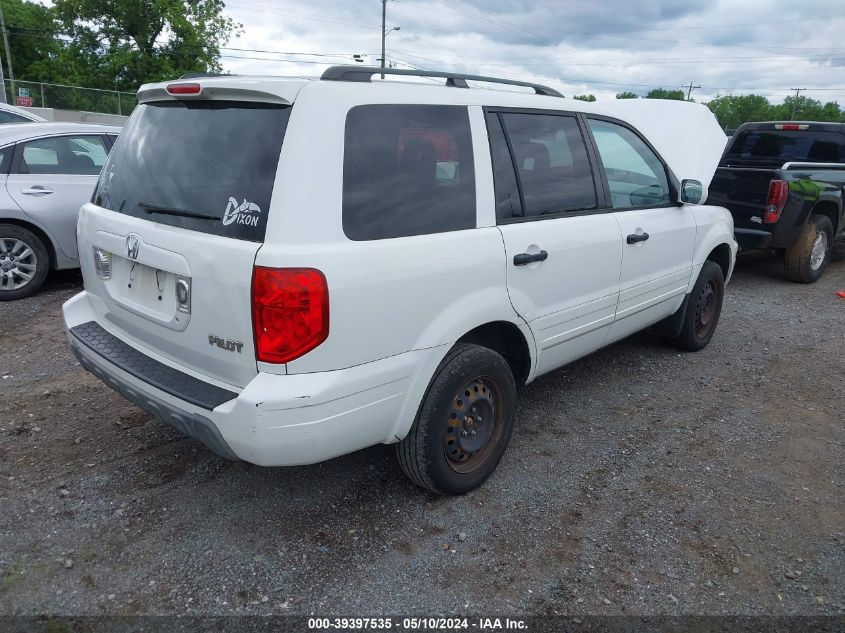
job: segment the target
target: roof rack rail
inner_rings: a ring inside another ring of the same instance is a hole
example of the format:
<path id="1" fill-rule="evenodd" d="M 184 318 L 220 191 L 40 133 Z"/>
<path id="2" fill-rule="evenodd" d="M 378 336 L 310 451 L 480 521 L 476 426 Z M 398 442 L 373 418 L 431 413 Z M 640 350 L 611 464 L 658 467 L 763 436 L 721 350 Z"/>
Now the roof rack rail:
<path id="1" fill-rule="evenodd" d="M 545 96 L 564 97 L 560 92 L 550 87 L 529 82 L 484 76 L 437 71 L 398 69 L 344 65 L 328 67 L 321 76 L 321 80 L 356 82 L 370 82 L 373 75 L 379 74 L 405 76 L 446 78 L 446 86 L 462 88 L 469 88 L 467 81 L 476 81 L 533 88 L 536 94 Z"/>

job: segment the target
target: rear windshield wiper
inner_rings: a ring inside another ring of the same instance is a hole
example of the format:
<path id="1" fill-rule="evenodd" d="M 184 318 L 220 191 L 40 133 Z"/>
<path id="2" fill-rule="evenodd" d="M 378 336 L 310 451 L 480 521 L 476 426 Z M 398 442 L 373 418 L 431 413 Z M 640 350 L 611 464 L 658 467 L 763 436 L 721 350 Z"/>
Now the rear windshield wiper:
<path id="1" fill-rule="evenodd" d="M 213 214 L 174 207 L 165 206 L 147 202 L 139 202 L 137 206 L 148 213 L 155 213 L 167 215 L 215 220 L 221 220 L 219 216 Z"/>

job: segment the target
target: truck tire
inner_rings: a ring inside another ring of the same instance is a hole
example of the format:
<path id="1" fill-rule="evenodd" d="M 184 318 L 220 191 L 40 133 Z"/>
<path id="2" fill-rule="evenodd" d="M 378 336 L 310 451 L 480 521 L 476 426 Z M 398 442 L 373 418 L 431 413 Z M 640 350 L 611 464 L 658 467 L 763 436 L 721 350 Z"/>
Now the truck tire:
<path id="1" fill-rule="evenodd" d="M 687 303 L 686 312 L 680 334 L 671 341 L 681 349 L 689 351 L 699 351 L 708 345 L 717 327 L 721 312 L 724 295 L 724 276 L 721 267 L 713 261 L 706 261 L 703 266 L 694 286 Z"/>
<path id="2" fill-rule="evenodd" d="M 407 477 L 416 484 L 438 494 L 457 495 L 465 493 L 481 485 L 496 468 L 508 444 L 512 431 L 515 414 L 516 387 L 512 371 L 503 357 L 494 351 L 478 345 L 458 343 L 446 356 L 438 367 L 425 394 L 410 432 L 397 446 L 398 461 Z"/>
<path id="3" fill-rule="evenodd" d="M 48 273 L 50 266 L 49 254 L 41 239 L 27 229 L 11 224 L 0 224 L 0 301 L 17 300 L 31 295 L 42 285 Z"/>
<path id="4" fill-rule="evenodd" d="M 785 256 L 785 268 L 786 278 L 791 281 L 801 283 L 813 283 L 820 278 L 831 258 L 831 249 L 834 233 L 832 222 L 828 217 L 821 215 L 814 215 L 809 218 L 798 239 L 794 244 L 786 249 Z"/>

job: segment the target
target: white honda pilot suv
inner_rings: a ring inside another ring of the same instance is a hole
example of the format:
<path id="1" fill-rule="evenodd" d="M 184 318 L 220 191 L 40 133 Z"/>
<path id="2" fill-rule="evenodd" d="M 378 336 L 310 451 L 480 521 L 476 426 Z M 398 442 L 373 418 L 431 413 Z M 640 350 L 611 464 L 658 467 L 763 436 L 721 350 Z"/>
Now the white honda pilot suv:
<path id="1" fill-rule="evenodd" d="M 534 84 L 445 73 L 334 66 L 318 79 L 195 76 L 141 87 L 138 105 L 105 164 L 91 202 L 81 208 L 77 232 L 85 290 L 63 305 L 70 345 L 83 366 L 132 402 L 225 457 L 267 466 L 310 464 L 380 443 L 395 443 L 402 468 L 412 481 L 439 494 L 460 494 L 479 486 L 496 468 L 512 434 L 518 386 L 651 325 L 689 351 L 704 348 L 714 334 L 736 251 L 731 217 L 724 209 L 702 205 L 706 183 L 679 179 L 655 147 L 635 127 L 593 104 L 564 99 L 553 89 Z M 380 72 L 445 78 L 445 84 L 369 80 Z M 495 83 L 527 87 L 528 91 L 489 89 Z M 485 81 L 488 89 L 469 87 L 467 80 Z"/>

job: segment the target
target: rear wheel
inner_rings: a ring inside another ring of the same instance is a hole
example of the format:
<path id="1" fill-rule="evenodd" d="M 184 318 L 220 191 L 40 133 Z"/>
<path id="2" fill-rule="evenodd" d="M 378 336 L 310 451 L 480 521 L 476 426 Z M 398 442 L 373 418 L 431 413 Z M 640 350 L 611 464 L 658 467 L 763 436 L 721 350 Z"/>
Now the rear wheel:
<path id="1" fill-rule="evenodd" d="M 689 298 L 680 335 L 672 341 L 679 347 L 689 351 L 698 351 L 708 345 L 716 329 L 720 317 L 724 295 L 724 277 L 721 267 L 713 261 L 706 261 L 703 266 L 698 278 Z"/>
<path id="2" fill-rule="evenodd" d="M 785 258 L 785 270 L 787 279 L 800 283 L 813 283 L 820 278 L 830 259 L 834 232 L 832 222 L 828 217 L 821 215 L 811 216 L 803 229 L 799 238 L 793 245 L 786 249 Z"/>
<path id="3" fill-rule="evenodd" d="M 512 432 L 516 394 L 515 382 L 509 366 L 501 355 L 485 347 L 462 343 L 456 345 L 441 363 L 432 379 L 410 432 L 397 446 L 397 456 L 403 471 L 415 483 L 436 493 L 454 495 L 465 493 L 481 485 L 496 468 L 507 446 Z"/>
<path id="4" fill-rule="evenodd" d="M 43 284 L 49 269 L 49 256 L 43 242 L 29 230 L 10 224 L 0 224 L 0 301 L 17 300 L 31 295 Z"/>

